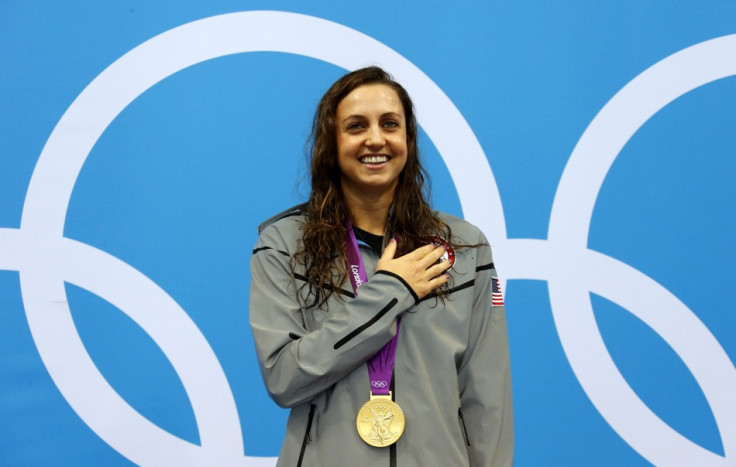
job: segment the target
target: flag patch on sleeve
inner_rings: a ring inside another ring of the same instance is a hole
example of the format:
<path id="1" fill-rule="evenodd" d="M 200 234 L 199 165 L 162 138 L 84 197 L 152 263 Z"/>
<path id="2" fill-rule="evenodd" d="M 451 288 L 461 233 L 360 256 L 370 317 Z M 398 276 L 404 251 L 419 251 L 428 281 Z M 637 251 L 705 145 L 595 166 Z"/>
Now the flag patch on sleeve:
<path id="1" fill-rule="evenodd" d="M 503 306 L 504 304 L 501 288 L 500 282 L 497 277 L 492 277 L 492 306 Z"/>

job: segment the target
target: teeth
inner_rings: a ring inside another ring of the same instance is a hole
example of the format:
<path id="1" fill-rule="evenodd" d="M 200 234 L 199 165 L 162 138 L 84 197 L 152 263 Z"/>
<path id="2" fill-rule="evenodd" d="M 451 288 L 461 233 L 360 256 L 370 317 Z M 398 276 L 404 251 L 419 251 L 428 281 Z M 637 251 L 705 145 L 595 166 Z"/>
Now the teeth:
<path id="1" fill-rule="evenodd" d="M 386 156 L 365 156 L 360 158 L 361 163 L 383 163 L 388 161 L 388 157 Z"/>

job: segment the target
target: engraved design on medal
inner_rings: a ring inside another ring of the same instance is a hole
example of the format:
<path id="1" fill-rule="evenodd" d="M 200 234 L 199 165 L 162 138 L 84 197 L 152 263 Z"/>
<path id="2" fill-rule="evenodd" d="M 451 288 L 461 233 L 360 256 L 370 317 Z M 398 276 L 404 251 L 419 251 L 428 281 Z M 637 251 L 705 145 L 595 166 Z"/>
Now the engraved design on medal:
<path id="1" fill-rule="evenodd" d="M 358 413 L 356 424 L 358 432 L 362 439 L 370 445 L 377 447 L 386 447 L 396 442 L 403 433 L 405 424 L 404 414 L 399 405 L 387 398 L 374 398 L 365 403 Z"/>

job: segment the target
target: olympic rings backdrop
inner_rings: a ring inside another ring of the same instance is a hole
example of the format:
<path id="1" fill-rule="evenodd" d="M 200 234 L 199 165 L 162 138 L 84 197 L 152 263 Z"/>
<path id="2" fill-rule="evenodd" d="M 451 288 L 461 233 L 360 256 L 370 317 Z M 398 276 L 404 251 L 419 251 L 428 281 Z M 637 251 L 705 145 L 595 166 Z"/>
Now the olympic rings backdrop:
<path id="1" fill-rule="evenodd" d="M 248 324 L 249 261 L 259 222 L 304 199 L 305 144 L 314 107 L 327 86 L 348 69 L 379 63 L 404 83 L 416 101 L 423 155 L 432 178 L 433 207 L 464 217 L 481 227 L 490 239 L 505 288 L 510 341 L 515 413 L 516 465 L 736 465 L 736 271 L 736 224 L 732 210 L 736 194 L 736 3 L 732 1 L 504 2 L 373 2 L 217 1 L 207 2 L 2 2 L 0 15 L 0 465 L 274 465 L 288 413 L 270 401 L 261 383 Z"/>

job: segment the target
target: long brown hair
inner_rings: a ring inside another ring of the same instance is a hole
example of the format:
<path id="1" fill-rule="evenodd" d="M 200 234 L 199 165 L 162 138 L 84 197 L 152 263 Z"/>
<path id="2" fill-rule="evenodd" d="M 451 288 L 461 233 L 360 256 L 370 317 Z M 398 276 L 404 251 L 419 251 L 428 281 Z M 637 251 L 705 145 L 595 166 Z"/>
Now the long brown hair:
<path id="1" fill-rule="evenodd" d="M 384 84 L 395 90 L 402 104 L 406 119 L 407 157 L 406 163 L 400 175 L 393 202 L 393 232 L 400 237 L 397 257 L 414 250 L 423 244 L 422 237 L 429 235 L 440 235 L 449 240 L 451 236 L 450 228 L 433 213 L 424 196 L 429 187 L 424 183 L 428 176 L 420 161 L 417 143 L 417 125 L 412 101 L 404 88 L 389 74 L 379 67 L 371 66 L 348 73 L 335 82 L 323 96 L 316 109 L 310 139 L 310 167 L 311 191 L 306 207 L 306 221 L 303 226 L 303 245 L 294 258 L 296 262 L 304 267 L 307 282 L 301 287 L 308 287 L 309 291 L 306 307 L 322 306 L 331 295 L 339 290 L 346 277 L 346 262 L 345 239 L 347 234 L 344 222 L 349 215 L 343 196 L 337 159 L 337 137 L 336 116 L 338 104 L 350 93 L 360 86 L 372 84 Z"/>

